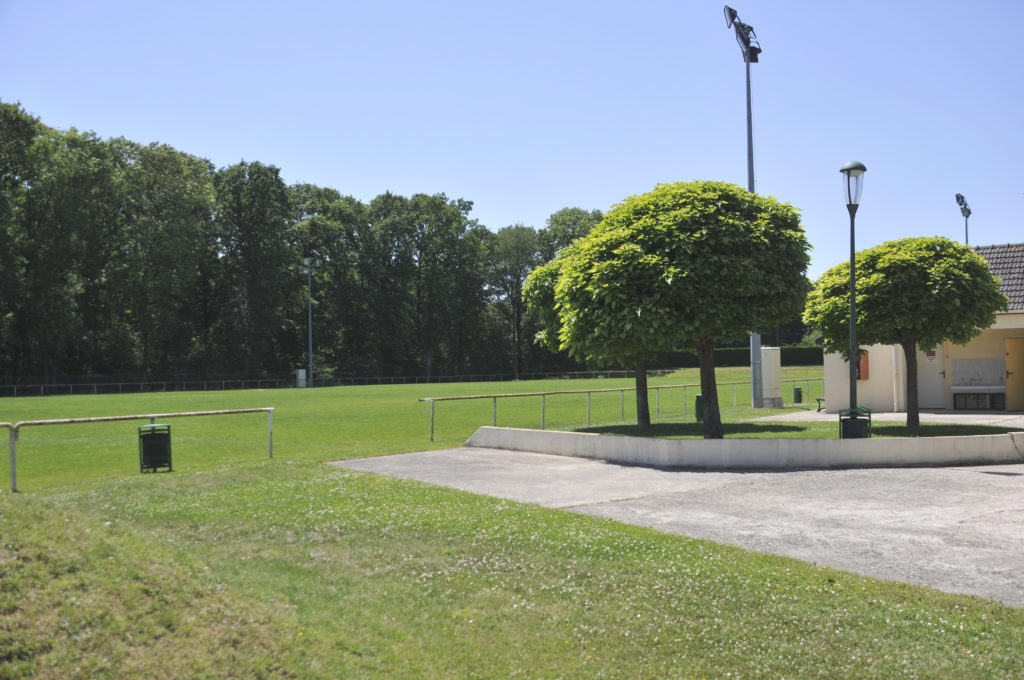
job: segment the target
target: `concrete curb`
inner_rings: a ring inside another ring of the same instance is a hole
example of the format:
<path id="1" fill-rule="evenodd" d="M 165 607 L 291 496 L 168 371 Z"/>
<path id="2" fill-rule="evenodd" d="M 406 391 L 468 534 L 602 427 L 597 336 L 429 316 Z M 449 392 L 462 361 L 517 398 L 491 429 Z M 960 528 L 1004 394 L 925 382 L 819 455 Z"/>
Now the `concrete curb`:
<path id="1" fill-rule="evenodd" d="M 465 444 L 470 447 L 516 450 L 601 460 L 612 463 L 653 467 L 720 470 L 735 469 L 815 469 L 948 466 L 1024 463 L 1024 433 L 951 437 L 911 438 L 880 438 L 849 440 L 768 438 L 764 439 L 681 440 L 491 427 L 481 427 Z"/>

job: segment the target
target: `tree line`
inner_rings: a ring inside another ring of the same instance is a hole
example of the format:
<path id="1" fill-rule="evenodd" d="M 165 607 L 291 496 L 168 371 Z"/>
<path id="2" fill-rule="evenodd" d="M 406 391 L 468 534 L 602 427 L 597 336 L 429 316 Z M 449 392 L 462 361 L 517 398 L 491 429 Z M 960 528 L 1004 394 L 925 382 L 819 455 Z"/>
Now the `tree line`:
<path id="1" fill-rule="evenodd" d="M 315 373 L 320 377 L 351 375 L 444 375 L 533 372 L 579 368 L 578 362 L 533 343 L 540 322 L 523 304 L 522 287 L 527 274 L 602 220 L 601 211 L 567 207 L 551 215 L 544 229 L 515 224 L 492 232 L 471 217 L 472 202 L 442 194 L 403 196 L 386 192 L 365 203 L 331 188 L 305 184 L 285 185 L 276 166 L 244 161 L 219 169 L 204 159 L 161 144 L 142 144 L 123 138 L 103 139 L 92 133 L 50 128 L 15 104 L 0 103 L 0 375 L 54 380 L 67 375 L 137 374 L 148 375 L 260 376 L 306 366 L 307 280 L 302 260 L 310 258 Z"/>

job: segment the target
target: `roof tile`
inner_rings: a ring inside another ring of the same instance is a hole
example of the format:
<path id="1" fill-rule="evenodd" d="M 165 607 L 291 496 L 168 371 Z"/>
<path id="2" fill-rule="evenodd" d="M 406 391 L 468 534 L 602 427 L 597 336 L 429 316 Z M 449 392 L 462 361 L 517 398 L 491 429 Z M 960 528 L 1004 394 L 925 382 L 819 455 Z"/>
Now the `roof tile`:
<path id="1" fill-rule="evenodd" d="M 987 261 L 994 276 L 1001 280 L 1000 289 L 1009 299 L 1008 307 L 1010 311 L 1024 310 L 1024 244 L 1010 244 L 978 246 L 972 248 Z"/>

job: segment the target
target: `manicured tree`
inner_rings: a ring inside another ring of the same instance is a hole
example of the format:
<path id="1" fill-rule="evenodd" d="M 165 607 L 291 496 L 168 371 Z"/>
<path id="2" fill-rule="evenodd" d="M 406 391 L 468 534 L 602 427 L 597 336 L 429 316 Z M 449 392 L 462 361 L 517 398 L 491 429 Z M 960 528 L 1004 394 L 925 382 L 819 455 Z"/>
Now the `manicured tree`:
<path id="1" fill-rule="evenodd" d="M 898 344 L 903 348 L 906 362 L 907 428 L 913 434 L 919 427 L 917 372 L 917 348 L 927 351 L 946 340 L 963 345 L 994 323 L 996 312 L 1006 310 L 1007 302 L 985 260 L 968 247 L 944 238 L 910 238 L 887 242 L 856 254 L 857 345 Z M 849 263 L 843 263 L 828 270 L 816 283 L 807 300 L 804 321 L 822 331 L 826 351 L 838 352 L 849 362 L 849 294 L 850 276 Z"/>
<path id="2" fill-rule="evenodd" d="M 763 331 L 793 317 L 803 305 L 808 248 L 796 208 L 725 183 L 697 181 L 662 185 L 647 194 L 631 197 L 613 208 L 591 233 L 563 250 L 555 260 L 531 274 L 524 296 L 547 327 L 538 339 L 573 355 L 600 364 L 618 363 L 636 368 L 638 426 L 650 425 L 646 383 L 647 361 L 660 351 L 686 346 L 696 347 L 700 362 L 705 438 L 723 437 L 714 372 L 713 342 L 751 331 Z"/>

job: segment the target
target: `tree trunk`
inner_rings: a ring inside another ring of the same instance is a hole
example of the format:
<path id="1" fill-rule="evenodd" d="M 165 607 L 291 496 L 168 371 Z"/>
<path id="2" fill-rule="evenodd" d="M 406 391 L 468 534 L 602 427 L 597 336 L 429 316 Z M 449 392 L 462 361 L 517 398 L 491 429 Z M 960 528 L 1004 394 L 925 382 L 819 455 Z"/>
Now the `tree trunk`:
<path id="1" fill-rule="evenodd" d="M 721 420 L 714 367 L 713 341 L 708 338 L 698 338 L 695 343 L 699 362 L 701 382 L 704 439 L 724 439 L 724 434 Z"/>
<path id="2" fill-rule="evenodd" d="M 919 406 L 918 383 L 917 349 L 915 340 L 902 340 L 900 343 L 904 351 L 906 367 L 906 385 L 907 411 L 906 426 L 909 434 L 914 436 L 918 433 L 920 421 Z"/>
<path id="3" fill-rule="evenodd" d="M 639 429 L 643 430 L 649 428 L 651 424 L 648 394 L 646 361 L 641 360 L 637 363 L 636 370 L 635 383 L 637 414 L 637 424 Z"/>

